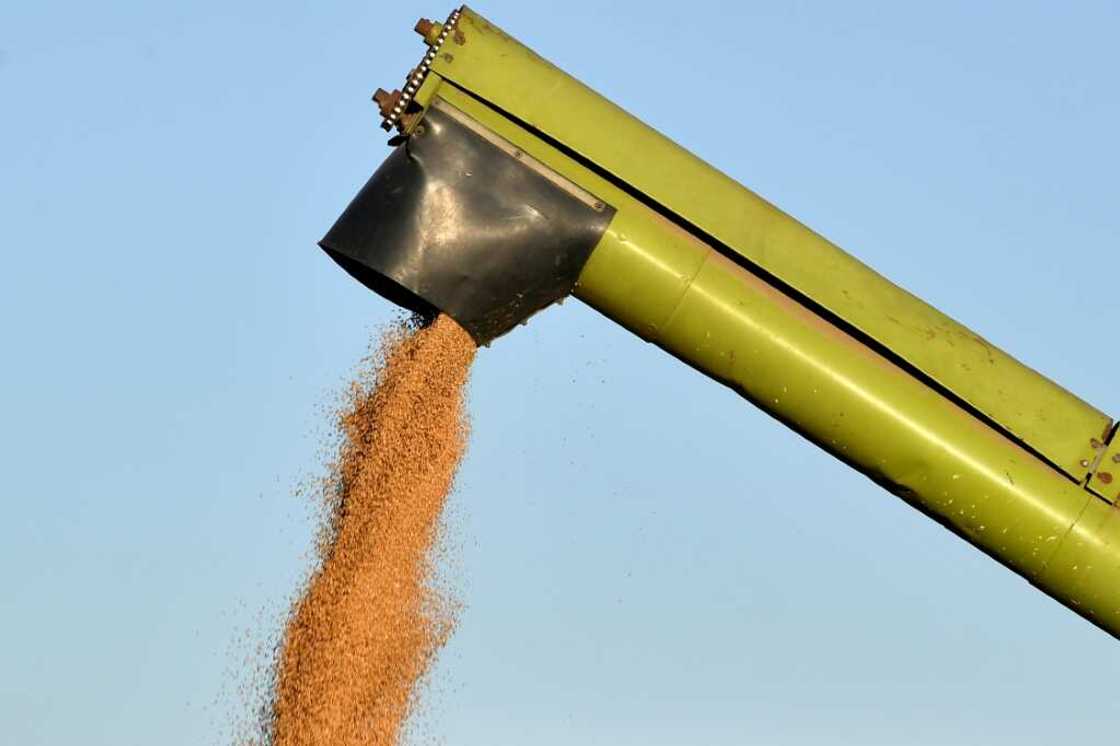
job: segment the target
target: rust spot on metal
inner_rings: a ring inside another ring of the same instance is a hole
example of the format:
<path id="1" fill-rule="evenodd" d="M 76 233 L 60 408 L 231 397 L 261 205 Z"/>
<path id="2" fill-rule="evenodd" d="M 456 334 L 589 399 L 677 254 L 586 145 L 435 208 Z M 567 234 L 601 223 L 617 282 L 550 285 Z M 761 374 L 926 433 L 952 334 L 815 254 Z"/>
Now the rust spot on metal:
<path id="1" fill-rule="evenodd" d="M 447 62 L 451 64 L 454 60 L 454 56 L 449 53 L 445 53 L 440 56 Z"/>
<path id="2" fill-rule="evenodd" d="M 1112 461 L 1115 463 L 1120 463 L 1120 453 L 1117 453 L 1112 456 Z"/>
<path id="3" fill-rule="evenodd" d="M 454 33 L 452 37 L 455 43 L 461 46 L 466 44 L 466 37 L 462 30 L 457 28 Z"/>
<path id="4" fill-rule="evenodd" d="M 1104 446 L 1100 441 L 1095 438 L 1091 438 L 1090 442 L 1092 449 L 1098 450 Z"/>
<path id="5" fill-rule="evenodd" d="M 1111 473 L 1102 471 L 1097 473 L 1097 478 L 1104 484 L 1109 484 L 1113 481 L 1113 477 Z"/>

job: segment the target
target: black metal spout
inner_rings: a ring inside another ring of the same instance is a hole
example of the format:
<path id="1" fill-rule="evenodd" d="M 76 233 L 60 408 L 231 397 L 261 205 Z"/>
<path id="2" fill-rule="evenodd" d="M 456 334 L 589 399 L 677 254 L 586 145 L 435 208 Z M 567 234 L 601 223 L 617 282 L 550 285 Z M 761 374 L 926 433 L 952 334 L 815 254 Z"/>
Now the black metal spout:
<path id="1" fill-rule="evenodd" d="M 319 244 L 344 269 L 370 289 L 404 308 L 427 315 L 445 311 L 467 330 L 478 343 L 484 345 L 571 292 L 583 266 L 615 211 L 577 188 L 565 188 L 563 179 L 546 173 L 544 167 L 454 109 L 444 106 L 430 108 L 413 134 L 388 156 Z"/>

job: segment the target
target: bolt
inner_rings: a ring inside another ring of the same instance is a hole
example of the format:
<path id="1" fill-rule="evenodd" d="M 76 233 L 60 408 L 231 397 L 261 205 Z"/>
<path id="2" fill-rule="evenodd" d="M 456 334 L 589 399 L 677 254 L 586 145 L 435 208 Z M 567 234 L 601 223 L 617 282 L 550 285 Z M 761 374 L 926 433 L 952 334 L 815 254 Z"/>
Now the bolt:
<path id="1" fill-rule="evenodd" d="M 414 30 L 423 37 L 425 42 L 430 45 L 434 44 L 438 37 L 440 29 L 439 25 L 430 20 L 422 17 L 415 25 Z"/>
<path id="2" fill-rule="evenodd" d="M 1088 467 L 1089 465 L 1089 461 L 1085 459 L 1083 459 L 1079 462 L 1082 467 Z"/>
<path id="3" fill-rule="evenodd" d="M 399 90 L 395 90 L 391 93 L 379 88 L 373 95 L 373 100 L 378 106 L 383 117 L 388 117 L 400 100 L 402 94 Z"/>
<path id="4" fill-rule="evenodd" d="M 1098 472 L 1097 475 L 1098 479 L 1104 484 L 1110 484 L 1113 480 L 1113 476 L 1108 472 Z"/>

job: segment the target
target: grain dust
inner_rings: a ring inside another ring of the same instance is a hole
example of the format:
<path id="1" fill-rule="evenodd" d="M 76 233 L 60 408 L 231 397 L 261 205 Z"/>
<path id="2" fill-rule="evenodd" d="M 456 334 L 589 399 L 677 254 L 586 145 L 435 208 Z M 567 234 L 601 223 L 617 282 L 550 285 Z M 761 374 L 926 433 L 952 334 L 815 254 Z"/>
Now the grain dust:
<path id="1" fill-rule="evenodd" d="M 277 660 L 269 739 L 274 746 L 388 746 L 398 742 L 403 724 L 416 703 L 417 686 L 455 626 L 455 605 L 434 586 L 432 550 L 439 537 L 441 515 L 466 444 L 464 390 L 476 348 L 470 336 L 449 317 L 439 316 L 429 327 L 401 329 L 383 340 L 381 352 L 352 385 L 337 419 L 342 443 L 328 483 L 329 520 L 320 543 L 320 565 L 288 620 Z"/>

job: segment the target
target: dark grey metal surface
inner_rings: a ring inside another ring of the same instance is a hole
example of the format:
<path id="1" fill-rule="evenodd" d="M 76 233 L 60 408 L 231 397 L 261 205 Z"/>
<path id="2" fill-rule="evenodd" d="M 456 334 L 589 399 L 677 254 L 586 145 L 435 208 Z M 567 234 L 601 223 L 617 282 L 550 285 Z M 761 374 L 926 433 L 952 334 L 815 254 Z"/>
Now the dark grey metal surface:
<path id="1" fill-rule="evenodd" d="M 425 315 L 441 310 L 454 318 L 481 345 L 505 333 L 537 311 L 570 293 L 586 260 L 615 212 L 610 206 L 590 203 L 526 163 L 526 158 L 487 139 L 449 112 L 431 107 L 417 131 L 388 157 L 321 241 L 320 246 L 356 279 L 396 304 Z"/>

